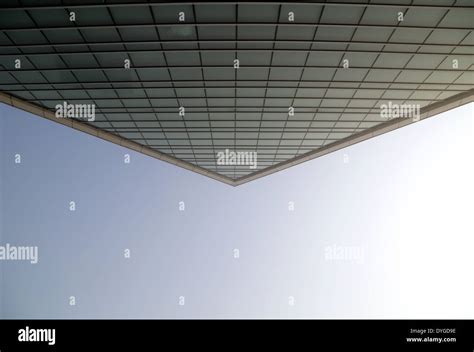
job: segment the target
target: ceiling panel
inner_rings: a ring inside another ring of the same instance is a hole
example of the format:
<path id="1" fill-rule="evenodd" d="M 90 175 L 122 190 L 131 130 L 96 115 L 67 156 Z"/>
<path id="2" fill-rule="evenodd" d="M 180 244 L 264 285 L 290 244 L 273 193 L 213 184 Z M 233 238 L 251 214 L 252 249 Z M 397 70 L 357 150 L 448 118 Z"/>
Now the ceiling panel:
<path id="1" fill-rule="evenodd" d="M 463 94 L 472 94 L 474 87 L 474 5 L 462 3 L 451 6 L 451 0 L 434 5 L 427 1 L 392 0 L 388 2 L 368 2 L 354 0 L 348 3 L 317 1 L 309 3 L 206 3 L 95 1 L 67 6 L 52 2 L 25 1 L 0 4 L 0 88 L 4 93 L 53 112 L 56 104 L 95 104 L 95 121 L 80 120 L 85 124 L 135 143 L 135 149 L 234 185 L 265 175 L 298 162 L 297 156 L 315 155 L 390 123 L 381 113 L 381 106 L 391 103 L 428 109 Z M 240 163 L 220 163 L 217 156 L 221 153 L 241 152 Z M 76 21 L 69 21 L 69 11 L 75 11 Z M 253 154 L 257 154 L 257 164 L 253 166 Z M 22 67 L 14 66 L 19 58 Z M 403 21 L 399 21 L 399 12 L 403 13 Z"/>

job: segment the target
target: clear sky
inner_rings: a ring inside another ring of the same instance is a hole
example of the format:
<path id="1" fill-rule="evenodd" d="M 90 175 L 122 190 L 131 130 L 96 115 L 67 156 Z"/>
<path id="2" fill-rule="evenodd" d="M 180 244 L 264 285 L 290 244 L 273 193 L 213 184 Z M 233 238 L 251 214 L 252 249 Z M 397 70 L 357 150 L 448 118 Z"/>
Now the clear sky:
<path id="1" fill-rule="evenodd" d="M 39 246 L 39 262 L 0 261 L 0 318 L 312 318 L 474 318 L 474 284 L 472 278 L 474 263 L 473 186 L 474 108 L 471 104 L 235 188 L 134 152 L 4 105 L 0 105 L 0 222 L 0 245 Z M 123 163 L 124 153 L 131 154 L 131 164 Z M 15 154 L 21 154 L 21 164 L 15 164 Z M 70 201 L 75 201 L 76 211 L 69 211 Z M 184 201 L 185 211 L 179 211 L 179 201 Z M 124 249 L 130 249 L 130 258 L 124 258 Z M 71 296 L 75 297 L 75 306 L 69 305 Z"/>

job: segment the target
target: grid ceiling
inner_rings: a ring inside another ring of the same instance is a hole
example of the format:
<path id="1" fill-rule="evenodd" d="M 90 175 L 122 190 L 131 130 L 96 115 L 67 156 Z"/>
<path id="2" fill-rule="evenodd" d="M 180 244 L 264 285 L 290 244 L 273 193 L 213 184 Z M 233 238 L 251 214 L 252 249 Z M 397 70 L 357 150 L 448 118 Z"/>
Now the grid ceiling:
<path id="1" fill-rule="evenodd" d="M 148 3 L 141 1 L 83 1 L 80 6 L 71 1 L 3 1 L 0 6 L 0 90 L 53 111 L 57 103 L 96 104 L 96 118 L 92 125 L 176 158 L 236 180 L 351 136 L 385 122 L 380 116 L 380 106 L 390 101 L 394 104 L 418 104 L 425 107 L 474 88 L 474 3 L 470 0 L 409 0 L 294 3 Z M 258 153 L 257 170 L 247 166 L 217 165 L 216 154 L 225 149 Z M 75 11 L 76 21 L 69 21 L 69 11 Z M 16 58 L 21 59 L 21 69 L 14 68 Z M 179 12 L 184 12 L 185 22 L 178 22 Z M 124 69 L 124 60 L 130 60 L 131 69 Z M 294 23 L 288 20 L 289 11 L 294 13 Z M 239 59 L 240 68 L 234 69 L 234 59 Z M 399 11 L 405 14 L 401 23 L 397 18 Z M 179 107 L 185 107 L 185 116 L 179 115 Z M 349 68 L 342 67 L 345 59 L 349 61 Z M 454 58 L 459 62 L 455 70 L 452 65 Z M 294 108 L 294 116 L 288 113 L 289 106 Z"/>

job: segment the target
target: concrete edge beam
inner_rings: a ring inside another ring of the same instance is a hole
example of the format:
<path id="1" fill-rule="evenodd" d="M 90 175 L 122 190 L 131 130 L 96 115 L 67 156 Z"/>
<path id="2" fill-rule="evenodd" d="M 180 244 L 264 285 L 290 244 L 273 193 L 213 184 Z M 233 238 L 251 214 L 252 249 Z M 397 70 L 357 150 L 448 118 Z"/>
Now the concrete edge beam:
<path id="1" fill-rule="evenodd" d="M 169 163 L 233 186 L 237 186 L 319 157 L 400 128 L 418 122 L 408 118 L 399 118 L 385 122 L 315 150 L 261 170 L 235 180 L 228 177 L 184 161 L 103 130 L 97 128 L 78 120 L 63 118 L 56 118 L 54 113 L 38 105 L 27 102 L 0 91 L 0 102 L 7 104 L 60 124 L 67 126 L 137 152 Z M 469 103 L 474 102 L 474 89 L 449 97 L 443 101 L 432 104 L 421 109 L 419 121 Z"/>

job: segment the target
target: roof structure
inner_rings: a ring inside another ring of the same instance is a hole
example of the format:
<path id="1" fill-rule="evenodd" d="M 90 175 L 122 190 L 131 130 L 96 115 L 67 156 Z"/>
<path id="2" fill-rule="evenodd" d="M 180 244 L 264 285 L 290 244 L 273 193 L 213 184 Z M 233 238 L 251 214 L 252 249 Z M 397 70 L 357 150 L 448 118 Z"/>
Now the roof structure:
<path id="1" fill-rule="evenodd" d="M 469 0 L 374 0 L 291 2 L 217 2 L 112 1 L 22 0 L 3 0 L 0 9 L 0 101 L 68 126 L 232 185 L 238 185 L 431 116 L 474 100 L 474 3 Z M 70 119 L 56 117 L 57 105 L 94 105 L 95 119 Z M 256 153 L 258 163 L 219 162 L 218 154 L 227 151 L 249 155 Z"/>

